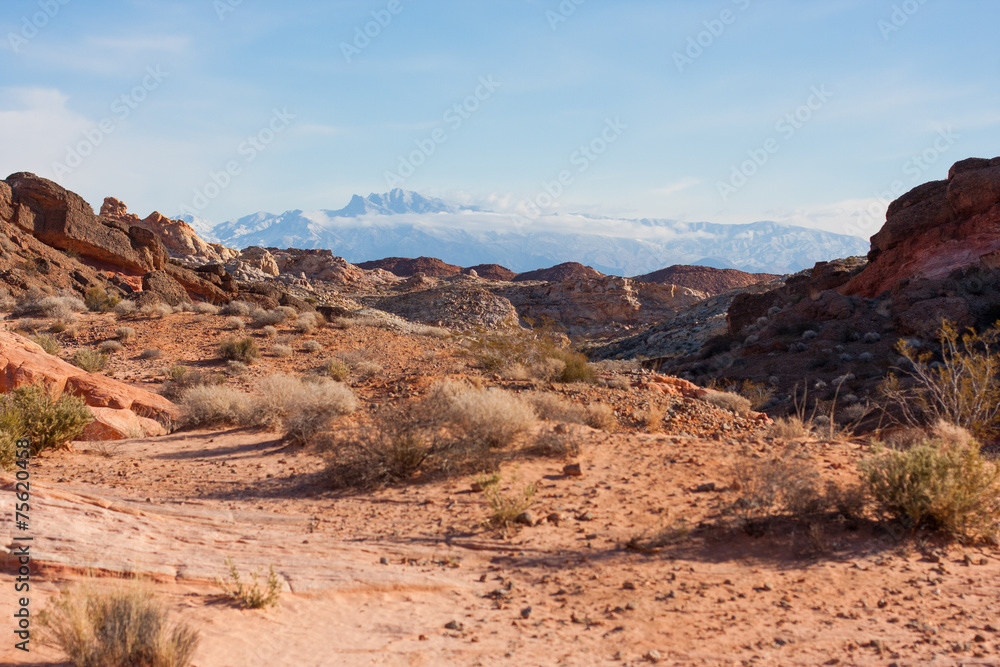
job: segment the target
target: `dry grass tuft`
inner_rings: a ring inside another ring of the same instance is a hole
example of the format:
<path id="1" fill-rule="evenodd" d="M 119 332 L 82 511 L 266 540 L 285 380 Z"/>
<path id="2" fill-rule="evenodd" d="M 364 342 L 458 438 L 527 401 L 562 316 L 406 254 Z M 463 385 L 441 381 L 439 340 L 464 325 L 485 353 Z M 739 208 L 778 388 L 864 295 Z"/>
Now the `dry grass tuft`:
<path id="1" fill-rule="evenodd" d="M 76 667 L 189 667 L 198 641 L 198 634 L 185 623 L 171 623 L 167 611 L 149 590 L 135 583 L 100 592 L 89 584 L 65 590 L 50 602 L 39 618 L 50 641 L 61 648 Z"/>

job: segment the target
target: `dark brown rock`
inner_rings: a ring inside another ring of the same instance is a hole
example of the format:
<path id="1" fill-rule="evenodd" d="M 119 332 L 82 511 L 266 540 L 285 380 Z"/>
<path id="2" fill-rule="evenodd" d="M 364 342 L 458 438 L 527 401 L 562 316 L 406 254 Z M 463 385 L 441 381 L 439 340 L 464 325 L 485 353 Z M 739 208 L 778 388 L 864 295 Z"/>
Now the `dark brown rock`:
<path id="1" fill-rule="evenodd" d="M 480 277 L 485 279 L 503 281 L 507 282 L 512 281 L 517 274 L 509 269 L 497 264 L 482 264 L 465 268 L 461 272 L 466 275 L 472 275 L 473 271 Z"/>
<path id="2" fill-rule="evenodd" d="M 748 293 L 739 294 L 735 297 L 727 312 L 730 333 L 738 333 L 745 327 L 755 322 L 760 317 L 766 314 L 778 301 L 779 294 L 776 290 L 760 294 Z"/>
<path id="3" fill-rule="evenodd" d="M 636 281 L 653 283 L 674 284 L 704 292 L 710 295 L 720 294 L 728 291 L 778 279 L 779 275 L 763 273 L 748 273 L 732 269 L 721 269 L 699 266 L 675 265 L 655 272 L 634 277 Z"/>
<path id="4" fill-rule="evenodd" d="M 409 258 L 391 257 L 362 263 L 355 265 L 361 269 L 370 270 L 381 269 L 402 277 L 410 277 L 418 273 L 433 277 L 446 277 L 458 275 L 462 272 L 462 267 L 448 264 L 437 258 L 421 257 L 415 259 Z"/>
<path id="5" fill-rule="evenodd" d="M 196 295 L 209 303 L 225 303 L 229 301 L 229 295 L 219 286 L 213 284 L 194 271 L 175 264 L 168 264 L 165 271 L 191 295 Z M 221 282 L 216 276 L 212 276 Z"/>
<path id="6" fill-rule="evenodd" d="M 513 280 L 516 282 L 533 281 L 559 282 L 575 280 L 581 280 L 606 277 L 603 274 L 588 266 L 575 262 L 568 262 L 552 267 L 518 274 Z"/>
<path id="7" fill-rule="evenodd" d="M 188 294 L 183 285 L 173 278 L 167 270 L 160 270 L 147 273 L 143 277 L 142 282 L 144 291 L 152 292 L 160 296 L 165 303 L 174 306 L 190 301 Z"/>
<path id="8" fill-rule="evenodd" d="M 268 296 L 248 291 L 240 291 L 232 298 L 235 300 L 243 301 L 268 310 L 276 308 L 280 305 L 278 300 Z"/>

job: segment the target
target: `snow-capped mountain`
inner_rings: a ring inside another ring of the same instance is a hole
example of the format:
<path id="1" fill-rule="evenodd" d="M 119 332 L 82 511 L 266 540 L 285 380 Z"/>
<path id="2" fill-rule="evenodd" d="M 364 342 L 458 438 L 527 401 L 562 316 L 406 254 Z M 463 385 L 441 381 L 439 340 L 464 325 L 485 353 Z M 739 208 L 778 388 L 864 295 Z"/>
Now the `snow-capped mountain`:
<path id="1" fill-rule="evenodd" d="M 756 272 L 787 273 L 813 266 L 814 262 L 867 253 L 869 242 L 856 237 L 771 222 L 731 225 L 664 220 L 604 218 L 569 214 L 543 215 L 531 218 L 505 213 L 453 206 L 444 201 L 397 189 L 383 195 L 355 196 L 343 209 L 312 211 L 293 210 L 278 214 L 261 212 L 215 225 L 191 216 L 181 216 L 205 238 L 237 249 L 251 246 L 313 248 L 326 248 L 354 263 L 394 256 L 432 256 L 461 266 L 494 263 L 522 272 L 570 261 L 585 263 L 605 273 L 615 275 L 640 275 L 674 264 L 694 264 Z"/>

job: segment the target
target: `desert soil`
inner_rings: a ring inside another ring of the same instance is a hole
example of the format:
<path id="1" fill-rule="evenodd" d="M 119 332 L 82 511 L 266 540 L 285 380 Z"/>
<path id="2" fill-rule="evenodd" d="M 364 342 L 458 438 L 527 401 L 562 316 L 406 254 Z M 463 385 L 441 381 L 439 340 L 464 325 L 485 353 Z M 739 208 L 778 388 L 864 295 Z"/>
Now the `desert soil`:
<path id="1" fill-rule="evenodd" d="M 597 665 L 1000 665 L 1000 552 L 833 521 L 814 526 L 780 522 L 765 536 L 753 537 L 738 529 L 729 507 L 737 497 L 730 470 L 737 455 L 768 456 L 792 448 L 813 463 L 825 480 L 848 480 L 867 446 L 843 440 L 776 441 L 750 423 L 695 400 L 663 397 L 639 388 L 551 387 L 579 403 L 601 401 L 617 407 L 620 425 L 610 433 L 578 425 L 562 425 L 561 437 L 580 449 L 577 457 L 523 456 L 504 465 L 504 484 L 514 491 L 535 483 L 534 525 L 502 531 L 490 526 L 487 502 L 466 477 L 429 480 L 373 492 L 333 492 L 325 482 L 321 452 L 284 445 L 276 434 L 258 430 L 180 431 L 156 439 L 74 444 L 72 451 L 49 452 L 33 460 L 31 521 L 37 570 L 32 572 L 31 611 L 36 614 L 61 587 L 87 580 L 105 586 L 124 576 L 144 577 L 178 615 L 201 632 L 196 667 L 279 665 Z M 231 384 L 247 387 L 268 372 L 311 372 L 334 351 L 360 350 L 384 368 L 376 377 L 351 380 L 364 408 L 342 427 L 362 426 L 376 406 L 420 395 L 440 377 L 479 374 L 456 342 L 360 326 L 295 337 L 291 358 L 265 357 Z M 88 315 L 77 339 L 64 341 L 67 352 L 105 340 L 121 323 L 137 328 L 140 337 L 114 358 L 110 374 L 151 389 L 171 362 L 212 369 L 225 317 L 178 314 L 161 320 Z M 285 588 L 275 609 L 252 611 L 233 608 L 213 580 L 224 576 L 227 556 L 244 572 L 273 566 Z M 0 657 L 2 665 L 63 665 L 59 650 L 33 641 L 30 655 L 16 651 L 6 629 Z M 679 412 L 665 432 L 644 433 L 637 416 L 652 403 Z M 0 579 L 0 627 L 12 627 L 14 570 L 9 560 Z M 14 477 L 5 473 L 2 480 L 5 544 L 10 544 Z M 326 349 L 318 355 L 299 350 L 304 339 L 318 339 Z M 524 384 L 487 377 L 482 381 L 518 391 Z M 138 360 L 141 350 L 155 347 L 164 353 L 158 360 Z M 582 476 L 563 472 L 568 463 L 579 463 Z M 664 536 L 656 548 L 629 548 Z"/>

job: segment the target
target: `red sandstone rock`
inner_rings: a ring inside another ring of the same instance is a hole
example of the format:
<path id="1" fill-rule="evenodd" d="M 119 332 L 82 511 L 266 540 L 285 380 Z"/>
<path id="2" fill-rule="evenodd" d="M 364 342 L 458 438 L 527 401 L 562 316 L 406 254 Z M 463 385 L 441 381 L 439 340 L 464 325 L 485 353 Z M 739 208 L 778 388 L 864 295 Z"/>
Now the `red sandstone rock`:
<path id="1" fill-rule="evenodd" d="M 675 265 L 658 271 L 632 278 L 639 282 L 674 284 L 706 293 L 711 296 L 732 290 L 770 281 L 777 280 L 780 276 L 774 274 L 760 273 L 748 273 L 732 269 L 718 269 L 710 267 L 696 266 Z"/>
<path id="2" fill-rule="evenodd" d="M 537 270 L 518 274 L 513 280 L 517 282 L 530 281 L 540 281 L 557 282 L 601 278 L 605 277 L 605 275 L 588 266 L 575 262 L 567 262 L 550 268 Z"/>
<path id="3" fill-rule="evenodd" d="M 840 290 L 845 294 L 873 298 L 895 286 L 903 280 L 944 278 L 956 269 L 976 265 L 981 259 L 988 264 L 1000 248 L 1000 158 L 988 160 L 974 158 L 960 162 L 952 167 L 947 181 L 937 181 L 918 186 L 889 205 L 886 224 L 872 239 L 869 265 Z"/>

